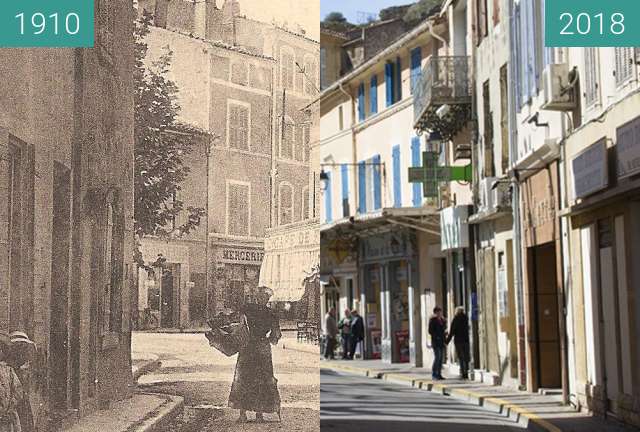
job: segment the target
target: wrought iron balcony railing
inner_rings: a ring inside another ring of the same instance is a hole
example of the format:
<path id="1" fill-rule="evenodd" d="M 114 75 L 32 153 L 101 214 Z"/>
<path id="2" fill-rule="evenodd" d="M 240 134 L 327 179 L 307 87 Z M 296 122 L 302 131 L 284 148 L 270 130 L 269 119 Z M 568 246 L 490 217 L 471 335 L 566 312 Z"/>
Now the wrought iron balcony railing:
<path id="1" fill-rule="evenodd" d="M 414 121 L 416 129 L 427 129 L 427 119 L 436 109 L 445 104 L 454 106 L 458 105 L 471 104 L 470 56 L 431 56 L 422 71 L 421 77 L 414 87 Z"/>

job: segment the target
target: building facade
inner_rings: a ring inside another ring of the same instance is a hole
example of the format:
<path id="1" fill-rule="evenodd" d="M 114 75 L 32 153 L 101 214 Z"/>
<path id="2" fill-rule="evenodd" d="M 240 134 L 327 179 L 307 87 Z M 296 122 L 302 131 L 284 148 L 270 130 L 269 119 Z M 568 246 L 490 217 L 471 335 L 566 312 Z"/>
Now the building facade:
<path id="1" fill-rule="evenodd" d="M 154 14 L 154 26 L 147 38 L 151 60 L 158 57 L 168 49 L 172 51 L 172 62 L 168 75 L 178 86 L 179 121 L 201 132 L 190 161 L 192 180 L 182 185 L 179 198 L 186 203 L 206 208 L 206 217 L 195 231 L 182 238 L 169 240 L 143 239 L 145 259 L 154 260 L 159 250 L 169 267 L 179 268 L 180 280 L 168 279 L 168 288 L 157 287 L 155 283 L 146 283 L 158 293 L 166 292 L 179 314 L 173 313 L 174 319 L 166 322 L 168 326 L 183 327 L 201 324 L 218 309 L 234 307 L 244 302 L 245 294 L 260 283 L 262 262 L 269 253 L 264 246 L 268 230 L 291 225 L 303 226 L 313 218 L 314 189 L 310 182 L 312 117 L 304 109 L 317 94 L 319 73 L 317 43 L 298 31 L 256 21 L 242 15 L 238 1 L 228 1 L 219 9 L 215 3 L 205 3 L 156 1 L 143 3 L 142 9 Z M 207 178 L 203 189 L 202 178 Z M 203 300 L 208 309 L 202 307 Z"/>
<path id="2" fill-rule="evenodd" d="M 66 423 L 129 396 L 132 384 L 130 346 L 132 304 L 136 277 L 133 262 L 133 177 L 134 169 L 133 136 L 133 7 L 126 1 L 96 2 L 96 48 L 70 50 L 0 49 L 0 66 L 7 79 L 0 86 L 0 98 L 3 102 L 0 112 L 0 195 L 4 204 L 0 209 L 0 290 L 1 294 L 0 325 L 5 332 L 18 330 L 26 332 L 38 345 L 29 392 L 39 430 L 53 430 Z"/>

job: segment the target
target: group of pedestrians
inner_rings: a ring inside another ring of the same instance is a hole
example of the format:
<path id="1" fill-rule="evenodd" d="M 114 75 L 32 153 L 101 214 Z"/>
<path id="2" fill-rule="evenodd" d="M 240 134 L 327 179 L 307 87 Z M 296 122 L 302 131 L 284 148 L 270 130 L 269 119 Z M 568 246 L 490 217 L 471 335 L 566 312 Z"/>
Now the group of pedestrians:
<path id="1" fill-rule="evenodd" d="M 324 358 L 332 360 L 335 359 L 335 352 L 338 342 L 338 333 L 340 336 L 342 351 L 342 358 L 346 360 L 353 360 L 358 349 L 362 352 L 361 344 L 364 339 L 365 330 L 363 320 L 356 309 L 351 310 L 345 309 L 343 316 L 338 323 L 336 316 L 336 312 L 335 308 L 331 308 L 325 316 L 325 345 Z"/>
<path id="2" fill-rule="evenodd" d="M 439 380 L 445 379 L 442 375 L 442 368 L 445 356 L 446 346 L 453 340 L 460 367 L 461 379 L 468 379 L 470 356 L 469 319 L 463 307 L 457 307 L 454 318 L 451 324 L 448 332 L 446 328 L 447 324 L 441 307 L 437 306 L 433 309 L 434 314 L 429 321 L 429 326 L 428 330 L 431 337 L 431 342 L 434 355 L 434 360 L 432 366 L 432 379 Z"/>

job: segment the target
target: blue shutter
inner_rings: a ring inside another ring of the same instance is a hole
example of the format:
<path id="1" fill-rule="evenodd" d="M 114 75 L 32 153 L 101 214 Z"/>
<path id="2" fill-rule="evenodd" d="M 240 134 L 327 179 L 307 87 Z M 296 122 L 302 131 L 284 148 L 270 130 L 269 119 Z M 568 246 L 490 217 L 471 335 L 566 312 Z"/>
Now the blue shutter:
<path id="1" fill-rule="evenodd" d="M 418 83 L 421 77 L 421 63 L 422 59 L 421 52 L 421 47 L 416 47 L 411 52 L 411 81 L 410 79 L 411 92 L 413 95 L 415 85 Z"/>
<path id="2" fill-rule="evenodd" d="M 396 75 L 395 73 L 396 90 L 394 96 L 394 102 L 400 101 L 402 98 L 402 77 L 401 79 L 402 74 L 402 70 L 401 61 L 400 57 L 396 57 Z"/>
<path id="3" fill-rule="evenodd" d="M 358 202 L 358 211 L 361 215 L 367 212 L 366 194 L 367 193 L 366 176 L 366 163 L 363 161 L 358 164 L 358 193 L 359 197 Z"/>
<path id="4" fill-rule="evenodd" d="M 380 155 L 376 155 L 372 158 L 373 178 L 373 192 L 374 206 L 374 210 L 382 209 L 381 176 L 381 159 Z"/>
<path id="5" fill-rule="evenodd" d="M 365 106 L 365 96 L 364 83 L 361 83 L 358 88 L 358 109 L 359 121 L 364 121 L 366 117 Z"/>
<path id="6" fill-rule="evenodd" d="M 333 220 L 332 207 L 332 172 L 326 172 L 327 176 L 325 196 L 325 214 L 326 222 L 330 222 Z"/>
<path id="7" fill-rule="evenodd" d="M 394 86 L 393 77 L 393 63 L 385 63 L 385 79 L 386 101 L 387 108 L 393 104 L 393 95 L 394 91 L 393 86 Z"/>
<path id="8" fill-rule="evenodd" d="M 373 114 L 377 113 L 378 109 L 377 94 L 377 76 L 373 75 L 371 79 L 370 84 L 370 110 L 371 114 Z"/>
<path id="9" fill-rule="evenodd" d="M 342 194 L 343 212 L 343 217 L 348 217 L 349 215 L 348 206 L 344 204 L 348 203 L 349 196 L 348 173 L 348 165 L 344 163 L 341 167 Z"/>
<path id="10" fill-rule="evenodd" d="M 394 207 L 402 207 L 401 188 L 401 168 L 400 151 L 400 147 L 401 146 L 397 145 L 392 148 L 393 174 L 393 185 Z"/>
<path id="11" fill-rule="evenodd" d="M 411 142 L 412 162 L 412 167 L 417 167 L 421 166 L 421 152 L 420 137 L 413 137 Z M 413 183 L 413 203 L 414 207 L 420 207 L 422 204 L 422 185 L 419 183 Z"/>

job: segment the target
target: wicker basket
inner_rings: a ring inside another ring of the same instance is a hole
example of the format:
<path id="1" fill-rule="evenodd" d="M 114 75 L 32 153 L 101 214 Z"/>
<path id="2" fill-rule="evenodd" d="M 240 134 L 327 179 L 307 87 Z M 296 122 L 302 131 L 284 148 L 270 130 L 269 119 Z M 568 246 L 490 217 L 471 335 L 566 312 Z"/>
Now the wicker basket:
<path id="1" fill-rule="evenodd" d="M 248 344 L 249 332 L 245 318 L 241 323 L 234 323 L 218 328 L 214 328 L 205 334 L 205 335 L 209 341 L 210 345 L 227 356 L 232 356 L 236 354 Z"/>

